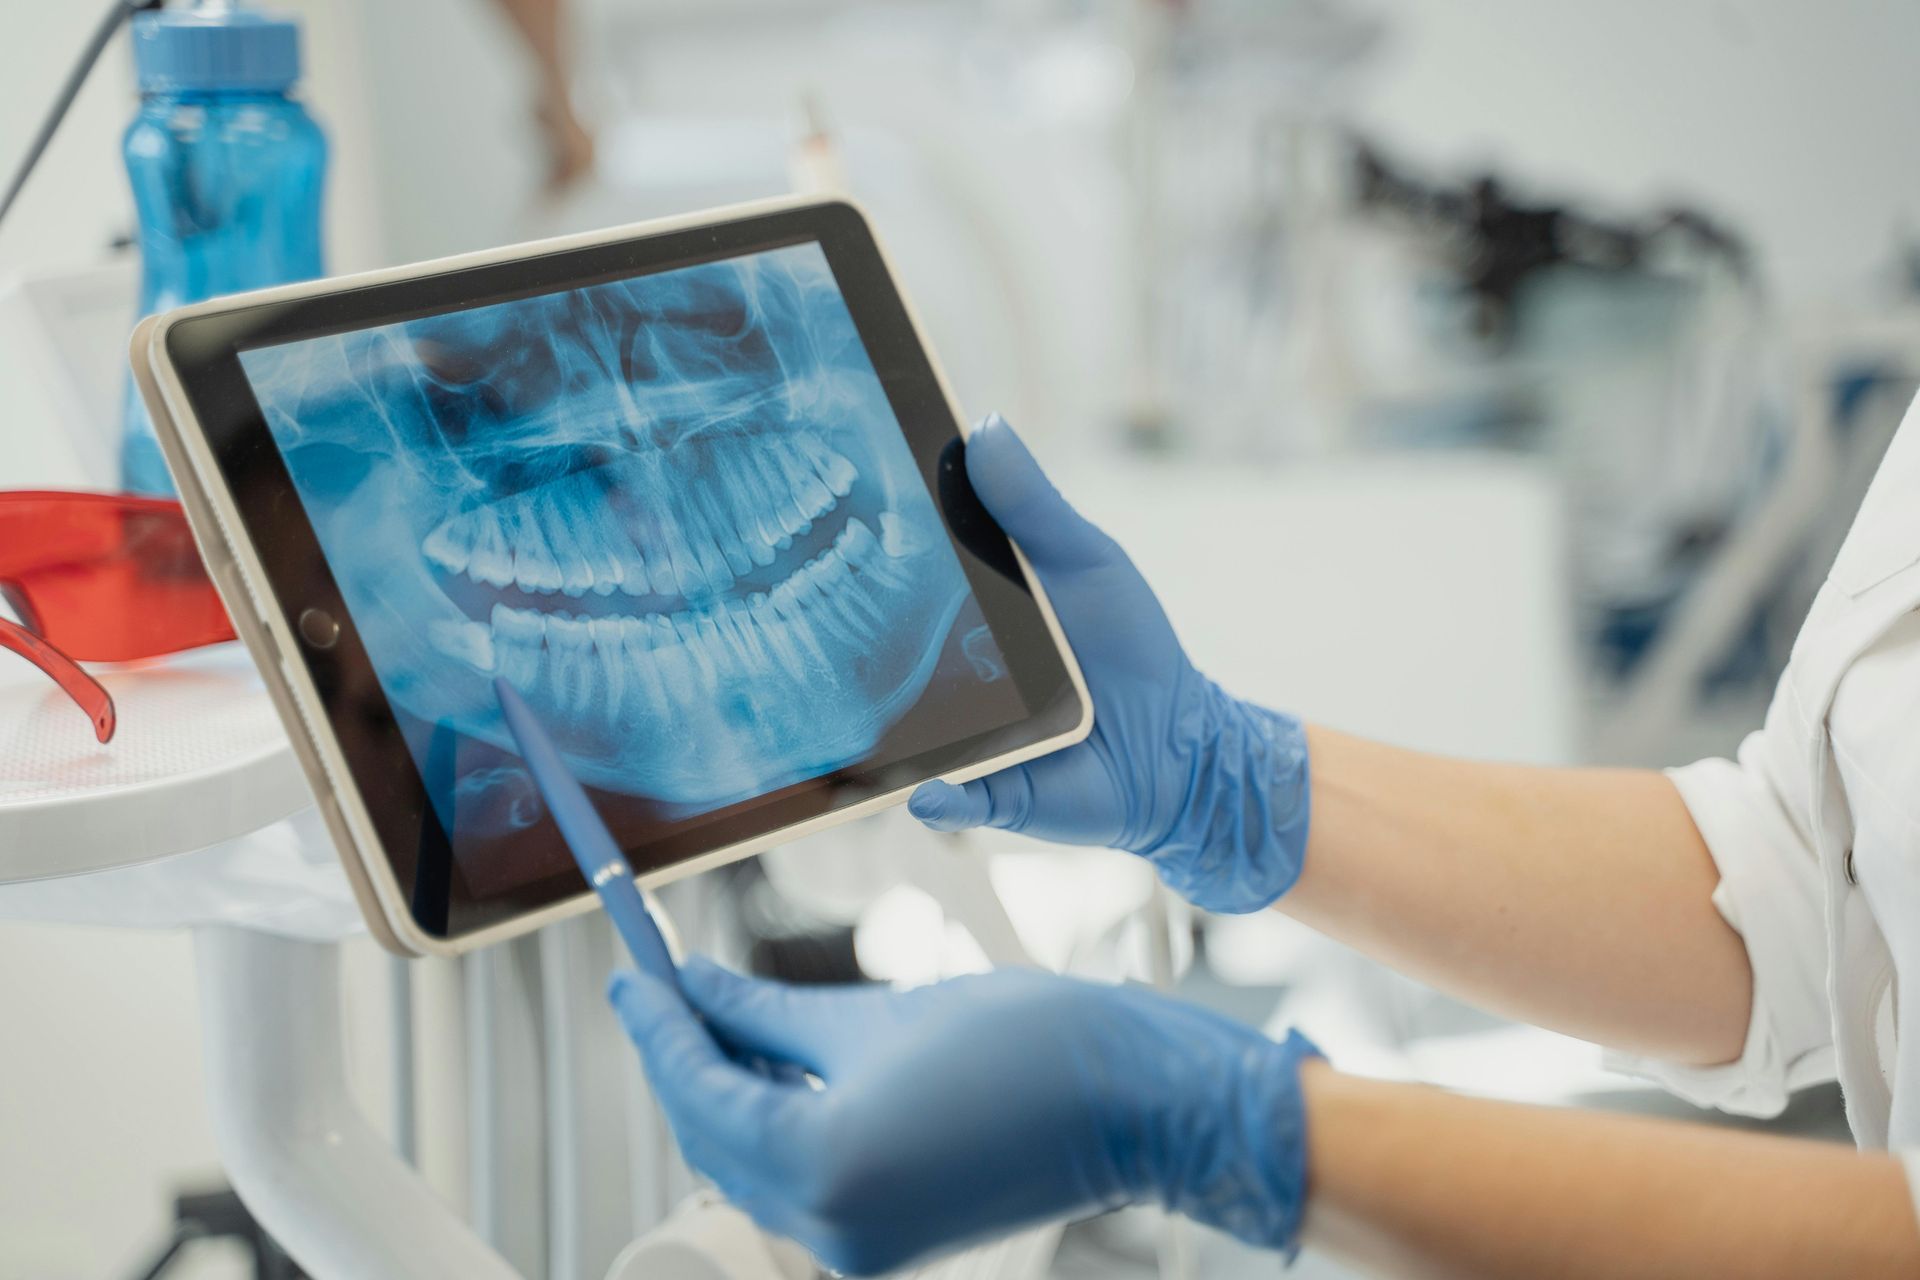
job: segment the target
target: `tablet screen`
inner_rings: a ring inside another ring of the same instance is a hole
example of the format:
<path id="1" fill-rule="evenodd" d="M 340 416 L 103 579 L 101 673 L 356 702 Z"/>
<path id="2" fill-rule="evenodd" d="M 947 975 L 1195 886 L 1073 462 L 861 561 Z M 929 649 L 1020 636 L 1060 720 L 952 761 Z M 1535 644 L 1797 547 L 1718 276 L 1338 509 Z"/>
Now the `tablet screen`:
<path id="1" fill-rule="evenodd" d="M 500 674 L 525 695 L 581 780 L 603 793 L 616 834 L 644 849 L 649 831 L 747 803 L 852 765 L 870 769 L 1028 714 L 820 244 L 802 243 L 609 282 L 244 350 L 239 361 L 425 784 L 468 894 L 483 898 L 566 869 L 562 850 L 536 855 L 512 836 L 543 818 L 536 790 L 515 757 L 489 683 Z"/>

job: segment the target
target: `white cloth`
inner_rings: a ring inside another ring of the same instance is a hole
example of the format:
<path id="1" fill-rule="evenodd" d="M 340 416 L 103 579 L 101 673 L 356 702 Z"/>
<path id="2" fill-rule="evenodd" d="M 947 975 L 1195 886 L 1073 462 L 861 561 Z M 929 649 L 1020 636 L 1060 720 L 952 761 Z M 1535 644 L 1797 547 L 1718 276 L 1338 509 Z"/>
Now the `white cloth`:
<path id="1" fill-rule="evenodd" d="M 1863 1147 L 1892 1149 L 1904 1160 L 1920 1212 L 1920 1033 L 1899 1040 L 1898 1027 L 1920 1024 L 1920 678 L 1920 402 L 1898 432 L 1798 639 L 1763 728 L 1748 737 L 1734 761 L 1706 760 L 1671 772 L 1722 874 L 1714 902 L 1745 942 L 1755 978 L 1752 1017 L 1743 1057 L 1728 1065 L 1703 1070 L 1614 1055 L 1609 1064 L 1653 1080 L 1694 1102 L 1761 1117 L 1778 1113 L 1793 1089 L 1837 1077 L 1855 1135 Z"/>

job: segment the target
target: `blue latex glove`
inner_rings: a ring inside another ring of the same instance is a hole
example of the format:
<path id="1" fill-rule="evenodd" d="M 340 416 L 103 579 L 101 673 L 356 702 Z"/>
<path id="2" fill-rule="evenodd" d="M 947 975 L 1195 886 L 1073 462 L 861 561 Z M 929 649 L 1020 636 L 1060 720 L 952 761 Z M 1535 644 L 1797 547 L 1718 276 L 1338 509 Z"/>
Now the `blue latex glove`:
<path id="1" fill-rule="evenodd" d="M 915 816 L 939 831 L 989 825 L 1063 843 L 1118 847 L 1148 857 L 1169 887 L 1206 910 L 1239 914 L 1271 905 L 1300 875 L 1309 823 L 1309 773 L 1305 736 L 1298 719 L 1245 703 L 1227 694 L 1193 668 L 1152 591 L 1121 548 L 1062 499 L 1004 419 L 992 414 L 970 438 L 965 453 L 969 479 L 984 506 L 1022 549 L 1040 578 L 1084 673 L 1096 709 L 1093 731 L 1083 744 L 960 786 L 932 781 L 915 790 L 908 807 Z"/>
<path id="2" fill-rule="evenodd" d="M 1314 1047 L 1297 1035 L 1277 1044 L 1242 1024 L 1139 988 L 1098 986 L 1029 970 L 1006 970 L 902 992 L 879 987 L 803 988 L 745 979 L 695 957 L 680 972 L 685 998 L 638 971 L 616 972 L 609 993 L 688 1161 L 766 1229 L 799 1241 L 835 1270 L 873 1275 L 1029 1225 L 1151 1200 L 1264 1247 L 1292 1249 L 1306 1190 L 1305 1124 L 1297 1068 Z M 825 1082 L 813 1089 L 793 1067 Z"/>

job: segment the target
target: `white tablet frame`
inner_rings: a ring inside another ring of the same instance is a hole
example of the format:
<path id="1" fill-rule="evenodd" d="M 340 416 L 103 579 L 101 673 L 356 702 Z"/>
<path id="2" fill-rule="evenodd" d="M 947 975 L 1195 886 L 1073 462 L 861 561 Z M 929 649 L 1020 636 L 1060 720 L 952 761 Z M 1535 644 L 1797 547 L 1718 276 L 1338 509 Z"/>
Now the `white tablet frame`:
<path id="1" fill-rule="evenodd" d="M 718 225 L 785 211 L 836 204 L 849 206 L 866 225 L 947 404 L 964 437 L 971 429 L 866 211 L 842 196 L 777 198 L 386 269 L 234 295 L 149 317 L 136 328 L 130 342 L 130 363 L 207 566 L 239 635 L 257 663 L 337 848 L 370 930 L 383 946 L 401 955 L 449 957 L 499 942 L 596 907 L 592 890 L 456 937 L 436 938 L 415 924 L 305 663 L 287 657 L 300 651 L 275 592 L 167 350 L 167 333 L 182 320 L 269 303 L 278 303 L 642 237 Z M 1082 706 L 1080 718 L 1067 732 L 939 776 L 961 783 L 1083 741 L 1093 726 L 1093 705 L 1085 681 L 1044 590 L 1017 545 L 1016 558 Z M 753 837 L 637 877 L 640 886 L 652 887 L 748 857 L 768 848 L 902 804 L 911 792 L 910 786 Z"/>

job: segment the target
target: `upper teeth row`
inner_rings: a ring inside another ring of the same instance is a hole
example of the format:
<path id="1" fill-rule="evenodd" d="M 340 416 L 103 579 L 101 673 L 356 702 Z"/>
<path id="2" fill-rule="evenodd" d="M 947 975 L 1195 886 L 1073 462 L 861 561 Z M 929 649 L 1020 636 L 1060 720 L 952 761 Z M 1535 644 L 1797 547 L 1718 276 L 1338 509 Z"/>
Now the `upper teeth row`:
<path id="1" fill-rule="evenodd" d="M 439 567 L 497 587 L 512 585 L 534 593 L 672 595 L 696 599 L 724 592 L 756 566 L 765 567 L 849 492 L 858 475 L 848 460 L 806 432 L 757 437 L 717 437 L 686 442 L 668 459 L 659 454 L 642 455 L 580 473 L 448 519 L 429 534 L 422 550 Z"/>

